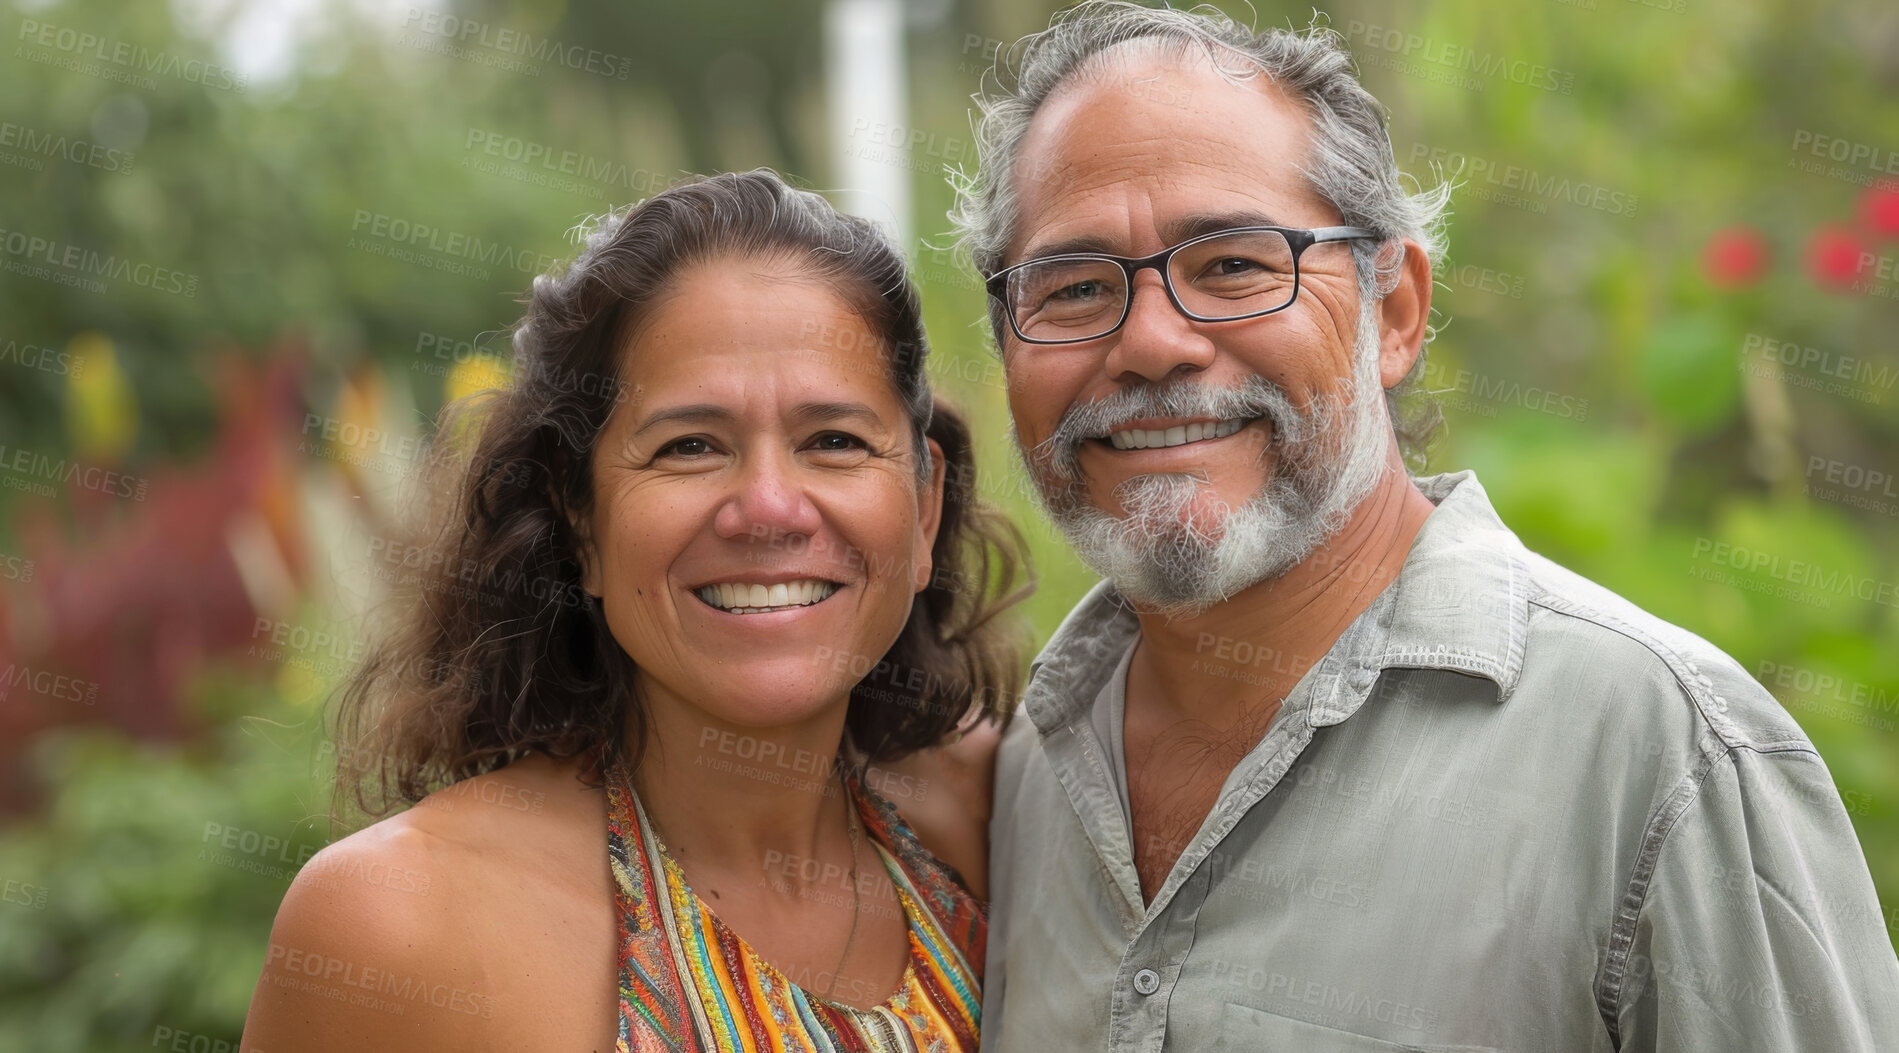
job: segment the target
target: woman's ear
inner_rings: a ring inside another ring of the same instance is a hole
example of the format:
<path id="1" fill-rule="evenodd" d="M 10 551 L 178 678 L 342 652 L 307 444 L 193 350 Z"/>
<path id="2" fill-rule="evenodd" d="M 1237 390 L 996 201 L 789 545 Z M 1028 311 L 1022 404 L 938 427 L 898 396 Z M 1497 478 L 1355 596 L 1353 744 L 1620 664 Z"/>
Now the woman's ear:
<path id="1" fill-rule="evenodd" d="M 554 507 L 567 521 L 573 541 L 574 556 L 581 570 L 581 582 L 583 591 L 597 600 L 603 598 L 599 578 L 599 560 L 593 537 L 591 519 L 587 516 L 574 514 L 559 501 L 554 501 Z"/>
<path id="2" fill-rule="evenodd" d="M 931 473 L 929 481 L 920 491 L 915 552 L 919 554 L 914 563 L 913 592 L 921 592 L 930 585 L 934 571 L 932 553 L 940 525 L 945 494 L 946 460 L 942 448 L 936 439 L 930 438 L 925 440 L 931 455 Z"/>

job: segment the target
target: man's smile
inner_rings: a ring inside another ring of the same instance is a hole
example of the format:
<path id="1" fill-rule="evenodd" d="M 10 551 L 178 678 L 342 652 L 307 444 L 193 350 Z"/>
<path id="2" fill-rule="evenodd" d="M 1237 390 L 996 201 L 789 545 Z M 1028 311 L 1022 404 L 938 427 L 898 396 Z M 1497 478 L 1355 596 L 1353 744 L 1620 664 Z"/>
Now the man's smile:
<path id="1" fill-rule="evenodd" d="M 1222 420 L 1201 420 L 1182 423 L 1169 423 L 1159 422 L 1149 427 L 1130 427 L 1114 430 L 1104 440 L 1116 450 L 1134 450 L 1171 447 L 1231 436 L 1255 418 L 1233 418 Z"/>

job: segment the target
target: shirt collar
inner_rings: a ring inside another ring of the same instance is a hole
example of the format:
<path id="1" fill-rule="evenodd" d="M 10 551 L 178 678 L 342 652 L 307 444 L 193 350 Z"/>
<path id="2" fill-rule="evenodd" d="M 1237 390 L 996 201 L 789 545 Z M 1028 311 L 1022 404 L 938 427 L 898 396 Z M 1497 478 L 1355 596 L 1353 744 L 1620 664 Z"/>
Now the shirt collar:
<path id="1" fill-rule="evenodd" d="M 1396 580 L 1353 622 L 1332 649 L 1307 675 L 1314 680 L 1306 718 L 1315 726 L 1335 724 L 1349 717 L 1364 701 L 1379 672 L 1386 668 L 1443 669 L 1492 681 L 1499 703 L 1508 697 L 1520 679 L 1527 633 L 1529 582 L 1522 544 L 1497 516 L 1474 472 L 1466 471 L 1417 478 L 1413 482 L 1436 506 L 1418 533 Z M 1086 710 L 1138 633 L 1138 621 L 1120 595 L 1104 582 L 1094 587 L 1065 619 L 1033 664 L 1023 707 L 1046 735 Z"/>

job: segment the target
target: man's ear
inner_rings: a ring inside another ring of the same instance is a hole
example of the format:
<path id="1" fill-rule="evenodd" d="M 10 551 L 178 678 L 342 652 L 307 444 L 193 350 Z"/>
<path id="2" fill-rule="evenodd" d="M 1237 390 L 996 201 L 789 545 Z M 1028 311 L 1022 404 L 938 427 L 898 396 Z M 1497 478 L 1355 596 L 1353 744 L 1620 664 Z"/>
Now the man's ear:
<path id="1" fill-rule="evenodd" d="M 931 457 L 931 477 L 919 494 L 919 503 L 916 540 L 916 550 L 919 554 L 914 563 L 913 592 L 921 592 L 930 584 L 934 571 L 932 552 L 940 525 L 945 494 L 946 461 L 942 448 L 936 439 L 926 439 Z"/>
<path id="2" fill-rule="evenodd" d="M 1400 241 L 1404 254 L 1395 288 L 1381 299 L 1379 311 L 1380 339 L 1380 384 L 1387 389 L 1395 387 L 1412 369 L 1421 353 L 1429 322 L 1433 287 L 1430 262 L 1422 246 L 1413 240 Z M 1388 243 L 1381 253 L 1392 251 Z"/>

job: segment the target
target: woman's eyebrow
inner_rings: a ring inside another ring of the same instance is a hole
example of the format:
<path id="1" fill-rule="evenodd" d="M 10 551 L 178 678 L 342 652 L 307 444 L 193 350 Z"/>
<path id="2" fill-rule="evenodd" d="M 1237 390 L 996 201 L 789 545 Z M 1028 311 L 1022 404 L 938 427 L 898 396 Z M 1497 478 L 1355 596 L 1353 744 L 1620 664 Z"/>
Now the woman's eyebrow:
<path id="1" fill-rule="evenodd" d="M 793 418 L 812 423 L 827 423 L 854 419 L 873 424 L 882 423 L 882 417 L 866 403 L 847 401 L 828 401 L 824 402 L 809 402 L 801 404 L 793 411 Z"/>
<path id="2" fill-rule="evenodd" d="M 677 406 L 657 411 L 650 416 L 633 432 L 634 437 L 661 425 L 675 423 L 710 423 L 729 424 L 737 420 L 737 414 L 724 406 L 703 403 Z M 852 401 L 804 402 L 793 409 L 791 417 L 802 422 L 825 423 L 848 420 L 859 420 L 873 424 L 882 422 L 881 416 L 866 403 Z"/>
<path id="3" fill-rule="evenodd" d="M 729 423 L 736 420 L 736 415 L 725 407 L 713 404 L 687 404 L 658 411 L 649 416 L 632 434 L 637 436 L 659 425 L 679 422 L 692 423 Z"/>

